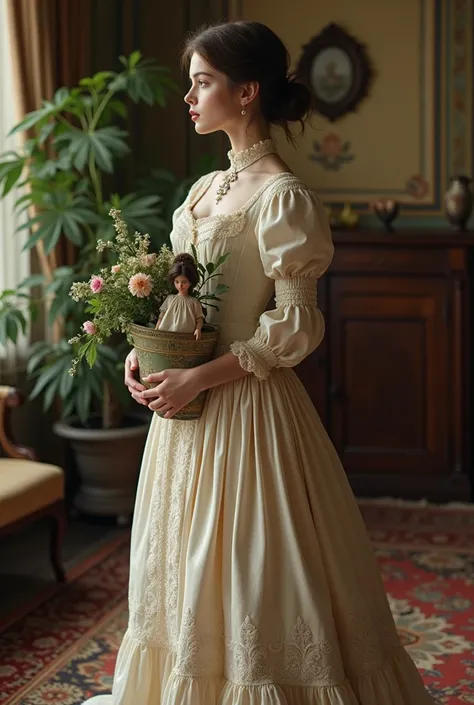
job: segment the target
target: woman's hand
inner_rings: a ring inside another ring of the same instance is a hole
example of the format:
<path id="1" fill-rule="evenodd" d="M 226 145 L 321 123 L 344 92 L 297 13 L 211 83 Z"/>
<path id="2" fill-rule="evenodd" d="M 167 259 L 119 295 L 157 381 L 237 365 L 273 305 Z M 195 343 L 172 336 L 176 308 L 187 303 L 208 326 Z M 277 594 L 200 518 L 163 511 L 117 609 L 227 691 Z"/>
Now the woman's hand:
<path id="1" fill-rule="evenodd" d="M 135 377 L 135 373 L 138 369 L 138 357 L 135 349 L 132 349 L 125 361 L 125 375 L 124 382 L 130 392 L 133 399 L 143 405 L 147 405 L 147 401 L 142 398 L 141 393 L 147 388 L 139 382 Z"/>
<path id="2" fill-rule="evenodd" d="M 164 414 L 164 418 L 170 419 L 192 400 L 202 391 L 196 374 L 194 369 L 170 369 L 162 372 L 152 373 L 146 378 L 146 383 L 156 383 L 156 386 L 141 392 L 140 396 L 143 403 L 147 404 L 150 409 Z"/>

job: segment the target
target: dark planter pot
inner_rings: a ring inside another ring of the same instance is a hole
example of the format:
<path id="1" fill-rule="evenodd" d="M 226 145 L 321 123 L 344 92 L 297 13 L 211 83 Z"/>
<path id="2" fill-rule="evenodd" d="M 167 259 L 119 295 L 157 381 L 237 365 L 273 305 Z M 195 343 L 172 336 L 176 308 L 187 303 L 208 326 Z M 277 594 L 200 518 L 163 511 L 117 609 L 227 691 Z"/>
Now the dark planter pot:
<path id="1" fill-rule="evenodd" d="M 74 499 L 74 506 L 81 512 L 93 515 L 106 516 L 115 516 L 119 524 L 129 524 L 133 513 L 136 489 L 144 447 L 149 427 L 149 420 L 139 415 L 126 417 L 124 427 L 112 429 L 92 428 L 84 428 L 74 419 L 54 422 L 53 431 L 62 438 L 69 440 L 74 453 L 80 481 L 80 488 Z"/>

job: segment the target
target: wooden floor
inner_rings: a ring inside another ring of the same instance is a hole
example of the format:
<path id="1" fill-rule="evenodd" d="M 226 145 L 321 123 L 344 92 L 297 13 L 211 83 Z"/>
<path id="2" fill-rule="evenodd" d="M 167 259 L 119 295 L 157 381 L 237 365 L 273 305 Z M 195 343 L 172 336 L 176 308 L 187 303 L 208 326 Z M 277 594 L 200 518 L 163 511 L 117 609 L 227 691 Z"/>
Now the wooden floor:
<path id="1" fill-rule="evenodd" d="M 49 560 L 49 526 L 47 521 L 40 521 L 20 532 L 3 537 L 0 541 L 0 622 L 8 620 L 17 612 L 54 584 L 55 580 Z M 63 546 L 63 560 L 66 571 L 70 570 L 115 537 L 127 529 L 118 528 L 113 519 L 100 519 L 85 517 L 68 518 L 68 525 Z"/>

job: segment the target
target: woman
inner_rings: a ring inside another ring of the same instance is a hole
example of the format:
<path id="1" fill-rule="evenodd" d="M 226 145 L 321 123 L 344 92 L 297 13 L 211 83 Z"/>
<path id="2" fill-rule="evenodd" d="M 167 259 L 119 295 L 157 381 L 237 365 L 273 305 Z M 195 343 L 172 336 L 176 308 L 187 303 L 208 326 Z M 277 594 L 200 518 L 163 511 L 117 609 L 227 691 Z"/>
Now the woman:
<path id="1" fill-rule="evenodd" d="M 324 322 L 316 300 L 316 283 L 332 261 L 333 247 L 323 205 L 278 156 L 269 128 L 280 125 L 289 135 L 289 123 L 303 120 L 310 112 L 310 92 L 288 76 L 288 56 L 284 45 L 265 25 L 238 21 L 209 28 L 189 39 L 184 55 L 192 84 L 185 98 L 198 135 L 223 130 L 231 140 L 230 170 L 201 177 L 174 215 L 171 239 L 176 253 L 188 251 L 194 242 L 201 261 L 215 261 L 228 251 L 223 280 L 230 286 L 218 313 L 211 311 L 210 320 L 221 325 L 220 347 L 215 360 L 193 370 L 170 370 L 149 376 L 155 386 L 147 390 L 136 381 L 137 360 L 133 350 L 127 358 L 125 381 L 135 401 L 166 413 L 164 419 L 154 415 L 144 456 L 134 515 L 129 602 L 131 619 L 118 655 L 112 696 L 99 696 L 88 702 L 139 705 L 428 705 L 432 702 L 411 659 L 399 643 L 380 576 L 358 508 L 338 458 L 305 391 L 291 368 L 317 347 L 324 334 Z M 204 388 L 210 390 L 202 418 L 193 422 L 169 420 Z M 275 291 L 276 309 L 264 311 Z"/>

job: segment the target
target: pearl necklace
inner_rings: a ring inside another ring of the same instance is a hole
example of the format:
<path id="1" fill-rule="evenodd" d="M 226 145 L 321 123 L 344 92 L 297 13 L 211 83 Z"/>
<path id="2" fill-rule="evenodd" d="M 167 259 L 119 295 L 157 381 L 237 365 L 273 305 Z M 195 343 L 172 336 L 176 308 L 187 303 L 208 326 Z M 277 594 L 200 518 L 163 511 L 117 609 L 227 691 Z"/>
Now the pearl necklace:
<path id="1" fill-rule="evenodd" d="M 228 173 L 224 175 L 222 182 L 217 189 L 216 204 L 218 204 L 221 199 L 229 190 L 232 182 L 236 181 L 238 177 L 238 173 L 242 171 L 268 154 L 277 153 L 277 149 L 275 141 L 271 138 L 259 142 L 246 149 L 236 153 L 230 150 L 227 155 L 231 163 L 231 167 Z"/>

